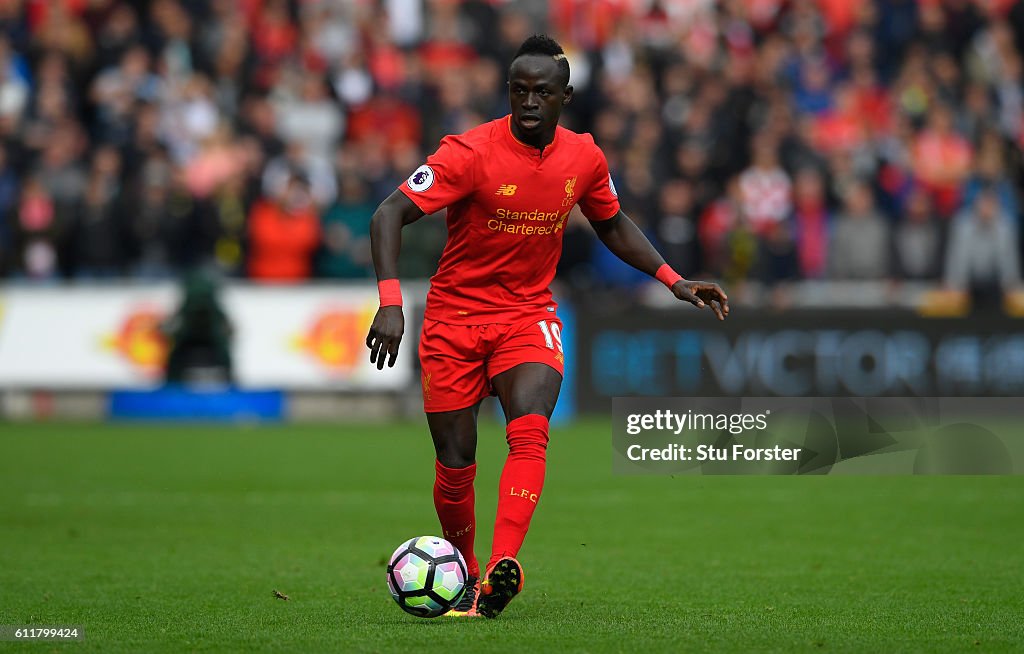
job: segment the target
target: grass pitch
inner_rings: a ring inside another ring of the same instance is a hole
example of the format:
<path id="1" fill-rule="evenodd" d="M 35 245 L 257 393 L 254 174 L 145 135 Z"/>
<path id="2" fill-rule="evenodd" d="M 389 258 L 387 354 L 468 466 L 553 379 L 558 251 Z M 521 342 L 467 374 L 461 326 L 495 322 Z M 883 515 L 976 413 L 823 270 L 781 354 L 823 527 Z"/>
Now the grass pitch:
<path id="1" fill-rule="evenodd" d="M 141 652 L 240 651 L 323 652 L 430 652 L 924 651 L 1014 651 L 1024 647 L 1024 478 L 704 477 L 623 477 L 610 474 L 610 426 L 598 419 L 553 431 L 545 491 L 521 557 L 527 571 L 526 590 L 497 621 L 422 620 L 403 614 L 389 597 L 383 576 L 387 556 L 405 538 L 439 532 L 431 501 L 432 451 L 424 424 L 353 427 L 288 426 L 251 428 L 125 425 L 0 425 L 0 624 L 84 624 L 84 643 L 0 643 L 0 649 L 23 651 Z M 499 470 L 504 454 L 503 428 L 491 423 L 482 428 L 478 481 L 479 557 L 487 558 Z"/>

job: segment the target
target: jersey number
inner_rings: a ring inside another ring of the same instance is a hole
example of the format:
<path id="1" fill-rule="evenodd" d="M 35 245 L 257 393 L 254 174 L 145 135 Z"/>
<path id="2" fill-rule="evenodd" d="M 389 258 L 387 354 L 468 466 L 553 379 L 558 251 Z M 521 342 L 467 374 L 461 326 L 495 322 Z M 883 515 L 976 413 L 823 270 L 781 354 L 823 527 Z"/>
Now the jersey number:
<path id="1" fill-rule="evenodd" d="M 542 320 L 537 323 L 544 337 L 545 344 L 548 348 L 553 349 L 557 346 L 558 352 L 563 353 L 562 339 L 560 333 L 560 329 L 558 323 L 549 323 Z"/>

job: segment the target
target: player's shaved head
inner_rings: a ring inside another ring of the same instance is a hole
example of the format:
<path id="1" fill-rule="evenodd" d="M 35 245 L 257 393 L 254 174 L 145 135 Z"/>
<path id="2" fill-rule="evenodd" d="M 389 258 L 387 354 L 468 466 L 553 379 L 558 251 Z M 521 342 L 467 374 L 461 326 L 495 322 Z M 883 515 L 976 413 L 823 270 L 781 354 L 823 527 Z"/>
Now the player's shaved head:
<path id="1" fill-rule="evenodd" d="M 568 61 L 562 47 L 554 39 L 542 34 L 535 34 L 525 40 L 516 53 L 512 60 L 512 66 L 521 57 L 530 56 L 549 57 L 556 62 L 560 76 L 560 83 L 564 86 L 568 86 L 570 78 L 570 69 Z"/>
<path id="2" fill-rule="evenodd" d="M 571 101 L 573 89 L 569 83 L 569 66 L 561 47 L 553 40 L 543 35 L 535 35 L 524 42 L 510 66 L 508 84 L 511 115 L 511 128 L 514 136 L 522 142 L 542 149 L 554 139 L 562 108 Z"/>

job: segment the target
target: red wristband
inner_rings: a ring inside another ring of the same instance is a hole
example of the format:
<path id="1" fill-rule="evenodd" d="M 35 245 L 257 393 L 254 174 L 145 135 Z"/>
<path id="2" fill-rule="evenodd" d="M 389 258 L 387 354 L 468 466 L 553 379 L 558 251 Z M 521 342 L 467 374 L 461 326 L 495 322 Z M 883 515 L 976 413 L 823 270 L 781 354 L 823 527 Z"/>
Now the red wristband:
<path id="1" fill-rule="evenodd" d="M 670 290 L 675 283 L 683 279 L 683 277 L 673 270 L 670 265 L 666 263 L 661 266 L 657 271 L 655 276 L 657 280 L 663 283 Z"/>
<path id="2" fill-rule="evenodd" d="M 381 307 L 390 306 L 397 306 L 401 307 L 403 303 L 399 280 L 396 278 L 378 281 L 378 289 Z"/>

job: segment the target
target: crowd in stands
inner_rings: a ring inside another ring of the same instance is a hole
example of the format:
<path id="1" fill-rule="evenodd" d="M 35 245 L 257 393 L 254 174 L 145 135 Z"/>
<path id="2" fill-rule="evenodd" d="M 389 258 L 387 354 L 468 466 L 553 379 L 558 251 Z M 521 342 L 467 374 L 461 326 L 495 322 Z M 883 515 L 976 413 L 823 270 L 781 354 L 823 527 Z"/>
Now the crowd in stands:
<path id="1" fill-rule="evenodd" d="M 562 121 L 568 128 L 591 132 L 606 154 L 623 208 L 683 276 L 710 276 L 730 284 L 811 279 L 935 280 L 956 288 L 1017 285 L 1020 277 L 1024 128 L 1024 0 L 561 0 L 524 2 L 424 0 L 2 0 L 0 9 L 0 277 L 22 280 L 174 277 L 194 265 L 214 265 L 226 275 L 269 281 L 373 277 L 367 237 L 372 210 L 434 150 L 440 138 L 507 113 L 505 76 L 510 57 L 527 36 L 541 30 L 557 37 L 568 52 L 576 94 Z M 628 287 L 645 280 L 602 248 L 580 215 L 568 223 L 560 277 L 577 288 Z M 430 216 L 405 231 L 401 275 L 419 277 L 431 275 L 444 242 L 444 221 Z"/>

